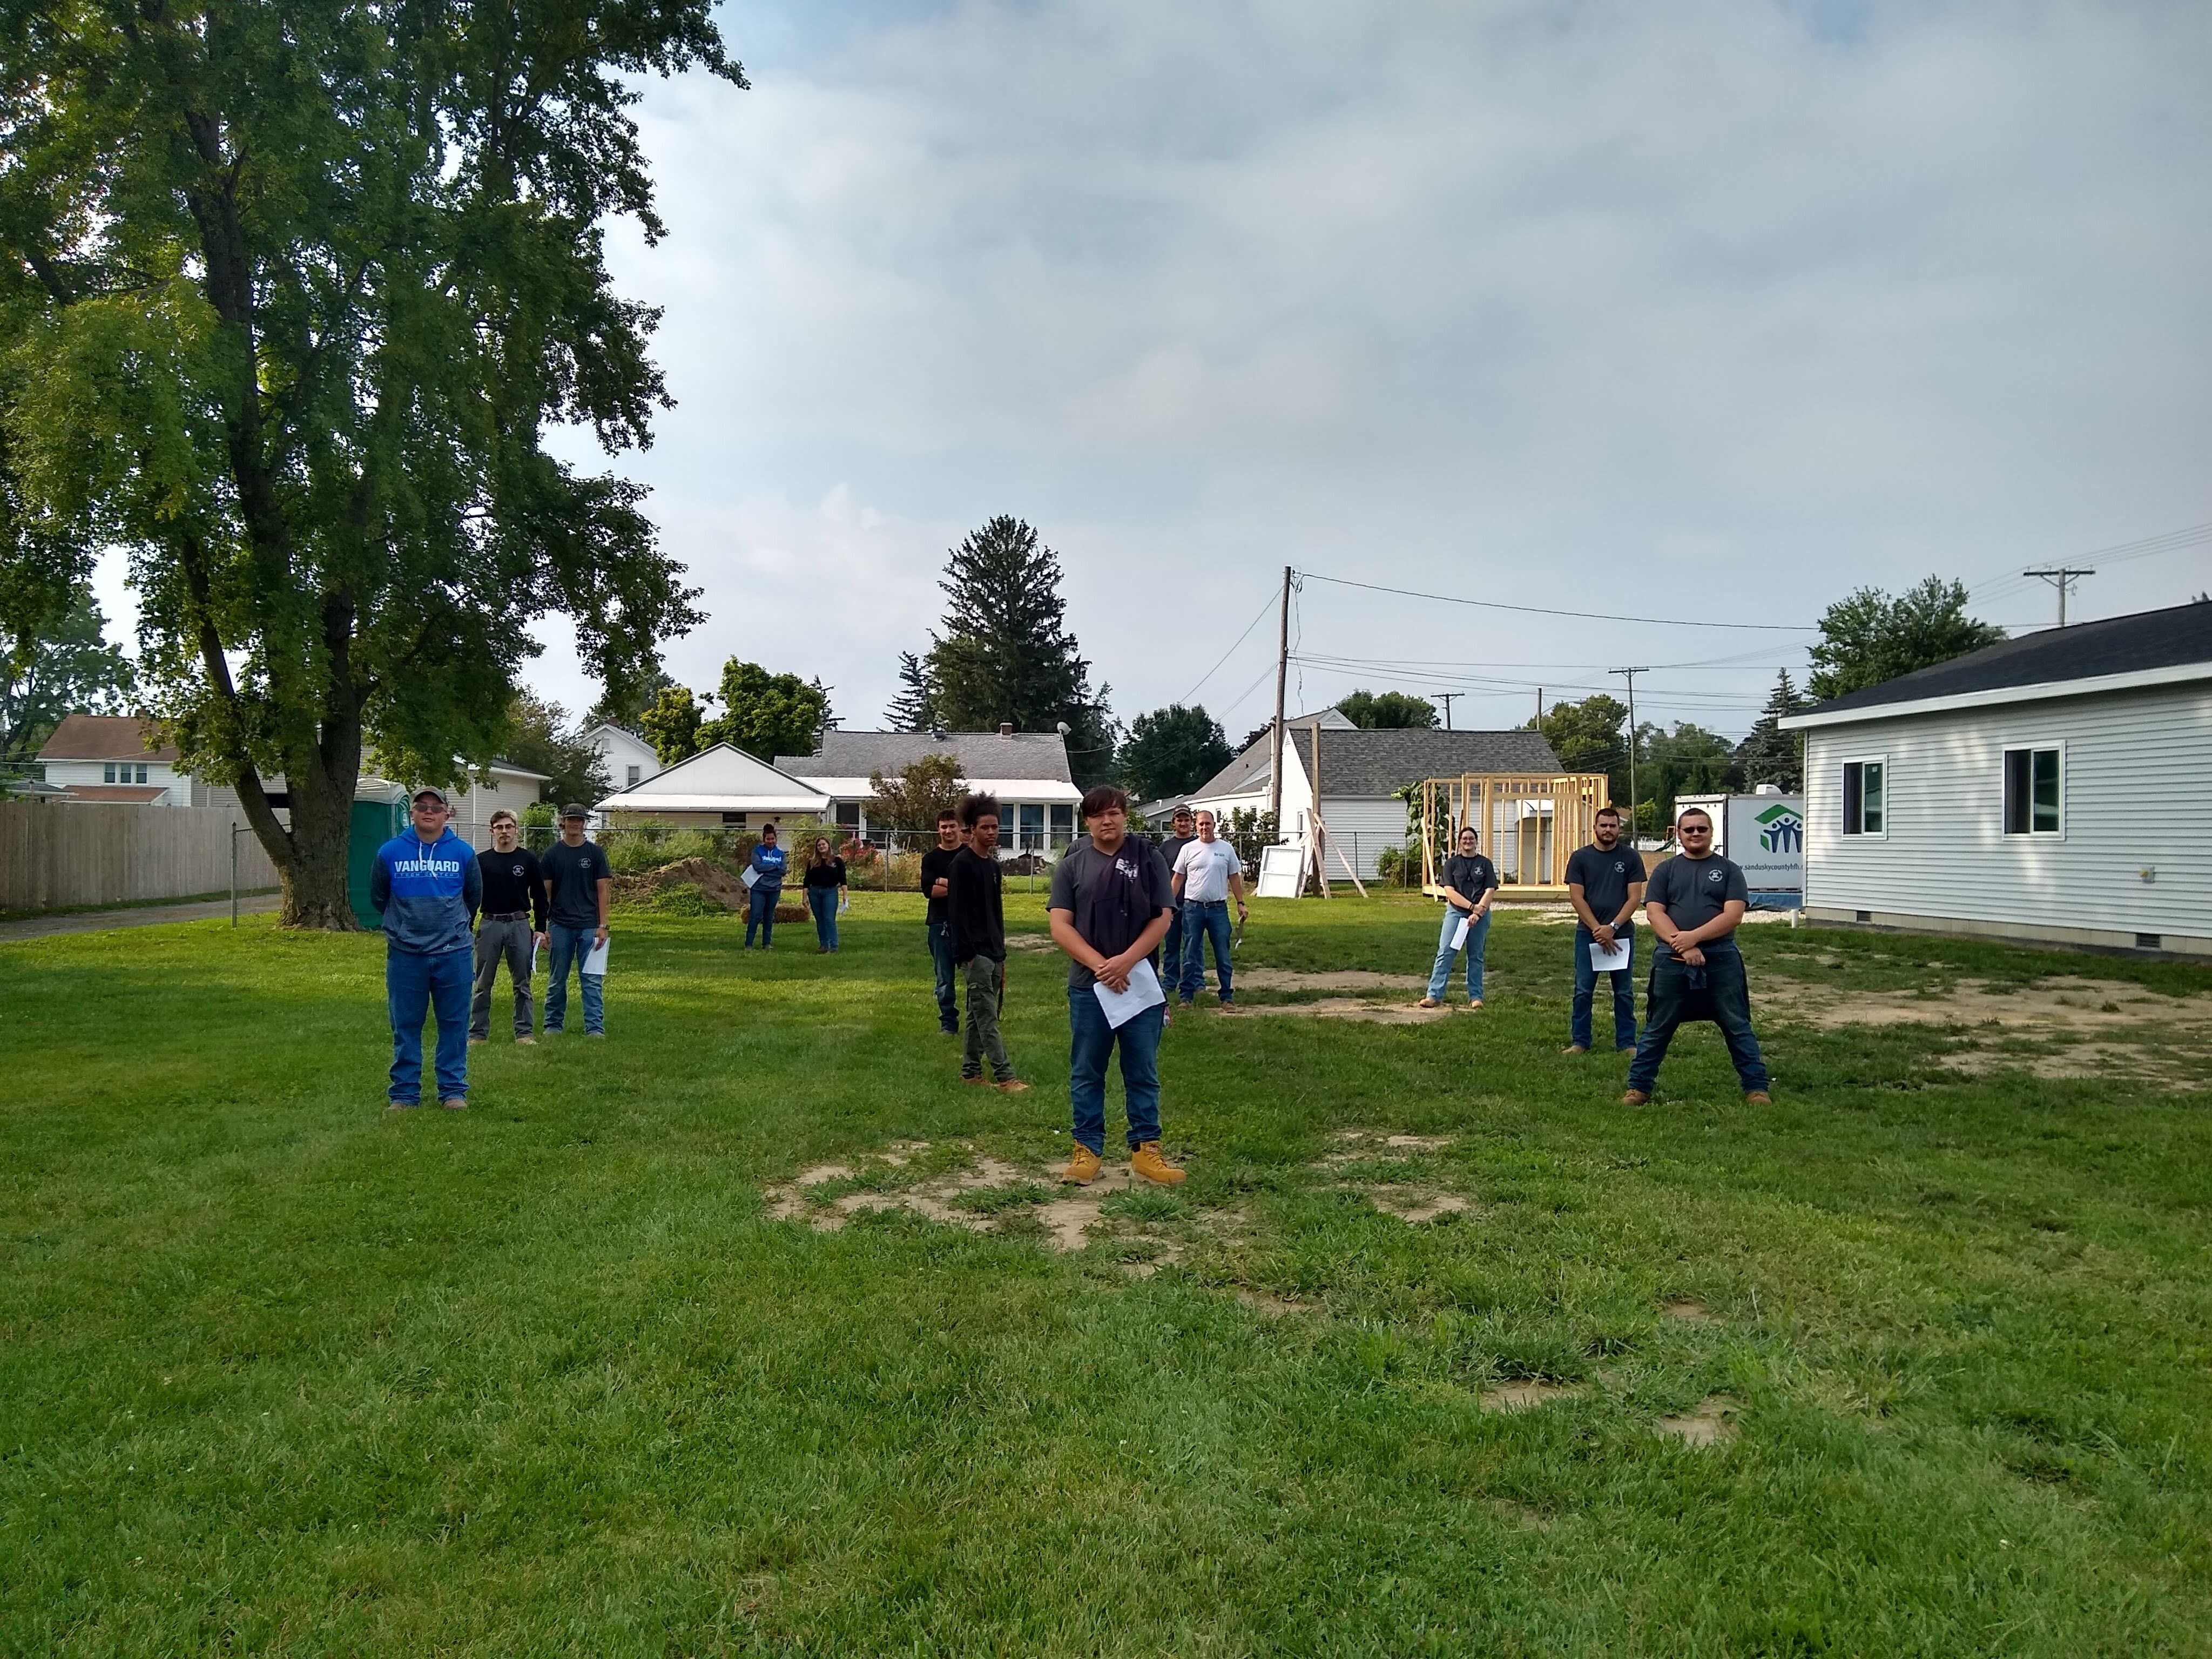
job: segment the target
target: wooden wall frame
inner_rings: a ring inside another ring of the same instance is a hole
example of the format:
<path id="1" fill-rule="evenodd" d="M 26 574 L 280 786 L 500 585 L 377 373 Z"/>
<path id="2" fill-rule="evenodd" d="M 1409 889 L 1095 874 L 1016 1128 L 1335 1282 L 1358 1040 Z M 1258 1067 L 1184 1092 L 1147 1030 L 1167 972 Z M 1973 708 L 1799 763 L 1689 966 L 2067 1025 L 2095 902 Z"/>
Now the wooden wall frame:
<path id="1" fill-rule="evenodd" d="M 1424 891 L 1441 896 L 1440 865 L 1455 846 L 1460 829 L 1472 825 L 1477 832 L 1479 849 L 1504 870 L 1498 843 L 1504 834 L 1516 836 L 1513 886 L 1564 887 L 1565 866 L 1574 851 L 1593 840 L 1595 814 L 1610 802 L 1609 778 L 1604 774 L 1480 773 L 1426 779 L 1418 787 Z M 1520 802 L 1548 804 L 1549 811 L 1521 812 Z"/>

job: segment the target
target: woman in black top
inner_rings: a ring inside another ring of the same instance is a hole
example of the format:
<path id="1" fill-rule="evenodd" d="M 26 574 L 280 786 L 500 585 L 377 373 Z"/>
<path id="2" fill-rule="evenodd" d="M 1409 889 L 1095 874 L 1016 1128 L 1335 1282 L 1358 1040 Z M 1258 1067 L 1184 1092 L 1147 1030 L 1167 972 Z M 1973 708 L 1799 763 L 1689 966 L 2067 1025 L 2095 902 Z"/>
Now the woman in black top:
<path id="1" fill-rule="evenodd" d="M 837 916 L 846 892 L 847 875 L 845 860 L 836 854 L 828 837 L 816 837 L 805 871 L 805 896 L 815 921 L 817 935 L 817 954 L 833 952 L 838 949 Z"/>

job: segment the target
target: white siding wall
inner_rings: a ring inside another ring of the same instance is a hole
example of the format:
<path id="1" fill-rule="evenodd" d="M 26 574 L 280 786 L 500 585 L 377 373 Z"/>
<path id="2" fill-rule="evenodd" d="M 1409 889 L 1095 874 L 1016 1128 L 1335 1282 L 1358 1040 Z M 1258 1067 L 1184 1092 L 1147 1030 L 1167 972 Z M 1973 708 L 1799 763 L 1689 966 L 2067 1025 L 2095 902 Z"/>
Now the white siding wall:
<path id="1" fill-rule="evenodd" d="M 2045 927 L 2203 937 L 2212 930 L 2212 688 L 2197 685 L 1812 728 L 1807 732 L 1808 906 Z M 2002 753 L 2008 747 L 2063 745 L 2063 835 L 2010 837 L 2002 833 Z M 1887 757 L 1887 837 L 1841 835 L 1842 763 L 1866 757 Z"/>
<path id="2" fill-rule="evenodd" d="M 1324 817 L 1336 848 L 1326 858 L 1331 880 L 1342 880 L 1342 868 L 1334 854 L 1340 850 L 1346 859 L 1352 859 L 1362 879 L 1375 878 L 1376 860 L 1385 848 L 1401 845 L 1406 840 L 1406 804 L 1394 798 L 1341 798 L 1327 796 L 1324 775 Z"/>
<path id="3" fill-rule="evenodd" d="M 105 770 L 110 765 L 119 767 L 125 763 L 77 760 L 51 760 L 44 763 L 45 781 L 58 786 L 77 785 L 106 787 L 112 783 Z M 133 757 L 128 763 L 134 768 L 143 764 L 147 772 L 145 787 L 161 787 L 169 793 L 151 804 L 167 806 L 190 806 L 191 790 L 191 781 L 176 772 L 173 763 Z M 131 777 L 133 786 L 137 783 L 135 769 Z"/>

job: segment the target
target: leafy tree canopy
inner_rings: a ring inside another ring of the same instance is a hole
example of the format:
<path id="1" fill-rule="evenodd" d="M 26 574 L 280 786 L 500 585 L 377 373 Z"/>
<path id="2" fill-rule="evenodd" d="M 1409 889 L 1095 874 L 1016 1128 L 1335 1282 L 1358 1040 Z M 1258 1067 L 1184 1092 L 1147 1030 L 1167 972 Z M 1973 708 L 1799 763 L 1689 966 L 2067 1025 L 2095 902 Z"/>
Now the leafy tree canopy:
<path id="1" fill-rule="evenodd" d="M 1654 723 L 1644 723 L 1638 731 L 1637 786 L 1645 805 L 1656 808 L 1656 815 L 1639 814 L 1639 826 L 1650 822 L 1671 823 L 1677 795 L 1723 793 L 1741 787 L 1735 764 L 1734 745 L 1723 736 L 1687 722 L 1677 724 L 1670 732 Z"/>
<path id="2" fill-rule="evenodd" d="M 641 732 L 645 713 L 657 705 L 662 693 L 678 684 L 663 670 L 655 667 L 604 694 L 586 714 L 581 723 L 586 728 L 605 722 L 635 732 Z"/>
<path id="3" fill-rule="evenodd" d="M 817 679 L 805 682 L 793 674 L 769 674 L 763 666 L 732 657 L 725 663 L 718 695 L 724 712 L 720 717 L 698 726 L 696 744 L 702 749 L 723 741 L 759 759 L 772 762 L 777 754 L 808 756 L 817 751 L 818 733 L 834 722 L 827 688 Z"/>
<path id="4" fill-rule="evenodd" d="M 698 752 L 702 746 L 700 734 L 705 717 L 704 711 L 689 687 L 675 684 L 664 688 L 652 704 L 640 715 L 638 731 L 653 747 L 664 767 L 672 765 Z"/>
<path id="5" fill-rule="evenodd" d="M 1967 592 L 1963 584 L 1931 576 L 1896 598 L 1869 586 L 1830 605 L 1819 623 L 1821 639 L 1808 650 L 1814 668 L 1807 687 L 1816 702 L 1840 696 L 1994 644 L 2005 637 L 2002 629 L 1975 620 L 1966 614 Z"/>
<path id="6" fill-rule="evenodd" d="M 870 782 L 873 793 L 866 812 L 872 825 L 914 833 L 933 831 L 941 811 L 956 808 L 967 787 L 957 756 L 951 753 L 929 754 L 889 776 L 880 772 L 871 773 Z"/>
<path id="7" fill-rule="evenodd" d="M 665 391 L 645 350 L 656 313 L 613 294 L 603 257 L 603 222 L 634 215 L 650 240 L 661 234 L 631 107 L 640 76 L 703 68 L 739 86 L 705 0 L 569 0 L 561 6 L 362 5 L 341 0 L 227 0 L 219 9 L 149 3 L 119 7 L 15 4 L 0 10 L 0 597 L 12 629 L 56 615 L 97 547 L 125 549 L 142 605 L 142 670 L 191 769 L 237 787 L 246 817 L 280 871 L 287 924 L 350 928 L 345 862 L 352 797 L 366 744 L 411 778 L 448 779 L 495 751 L 535 619 L 558 611 L 574 619 L 582 663 L 610 688 L 635 684 L 656 666 L 657 641 L 700 619 L 627 481 L 580 473 L 544 447 L 547 422 L 587 427 L 608 453 L 645 443 Z M 291 823 L 277 821 L 262 780 L 283 772 Z"/>
<path id="8" fill-rule="evenodd" d="M 1778 680 L 1756 724 L 1735 754 L 1737 769 L 1747 788 L 1771 783 L 1791 793 L 1803 789 L 1802 747 L 1800 734 L 1781 730 L 1779 720 L 1801 709 L 1806 703 L 1786 669 L 1778 672 Z"/>
<path id="9" fill-rule="evenodd" d="M 1602 772 L 1607 774 L 1613 800 L 1626 804 L 1628 793 L 1626 723 L 1628 710 L 1623 702 L 1605 693 L 1595 693 L 1579 702 L 1559 702 L 1547 708 L 1540 720 L 1532 716 L 1522 729 L 1540 730 L 1565 769 L 1571 772 Z"/>
<path id="10" fill-rule="evenodd" d="M 559 805 L 575 801 L 590 806 L 611 792 L 611 784 L 600 756 L 586 737 L 583 725 L 570 726 L 563 708 L 525 690 L 518 692 L 508 705 L 508 730 L 500 751 L 513 763 L 550 775 L 550 781 L 541 787 L 541 799 Z"/>
<path id="11" fill-rule="evenodd" d="M 14 634 L 0 618 L 0 763 L 21 764 L 31 760 L 65 714 L 72 712 L 124 714 L 134 679 L 130 659 L 105 641 L 103 616 L 88 585 L 79 582 L 70 589 L 65 606 L 52 622 L 30 633 Z"/>
<path id="12" fill-rule="evenodd" d="M 1117 765 L 1123 781 L 1140 801 L 1181 794 L 1200 786 L 1234 759 L 1220 726 L 1201 708 L 1172 704 L 1135 718 L 1118 752 Z"/>
<path id="13" fill-rule="evenodd" d="M 1393 690 L 1378 694 L 1362 689 L 1339 701 L 1336 708 L 1356 726 L 1364 729 L 1431 729 L 1439 725 L 1437 709 L 1430 701 Z"/>

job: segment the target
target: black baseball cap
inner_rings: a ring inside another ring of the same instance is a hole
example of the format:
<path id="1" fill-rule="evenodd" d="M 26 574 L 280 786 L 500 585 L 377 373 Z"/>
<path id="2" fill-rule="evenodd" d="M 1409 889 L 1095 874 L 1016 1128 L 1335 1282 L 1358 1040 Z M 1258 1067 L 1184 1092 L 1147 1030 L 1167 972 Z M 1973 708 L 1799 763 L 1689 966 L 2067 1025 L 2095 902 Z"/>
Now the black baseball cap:
<path id="1" fill-rule="evenodd" d="M 570 803 L 562 807 L 559 814 L 560 818 L 563 820 L 573 818 L 587 819 L 589 815 L 586 808 L 579 804 Z"/>

